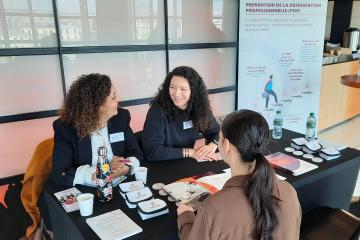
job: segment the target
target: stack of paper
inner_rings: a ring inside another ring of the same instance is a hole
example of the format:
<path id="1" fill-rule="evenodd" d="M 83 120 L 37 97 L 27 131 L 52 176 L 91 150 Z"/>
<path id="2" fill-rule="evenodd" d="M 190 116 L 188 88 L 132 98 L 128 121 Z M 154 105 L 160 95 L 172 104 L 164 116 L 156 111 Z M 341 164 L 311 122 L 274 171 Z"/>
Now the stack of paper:
<path id="1" fill-rule="evenodd" d="M 136 234 L 142 232 L 142 228 L 141 228 L 134 222 L 124 213 L 119 209 L 113 211 L 94 217 L 86 219 L 87 224 L 91 227 L 94 232 L 103 240 L 118 240 L 126 238 Z"/>

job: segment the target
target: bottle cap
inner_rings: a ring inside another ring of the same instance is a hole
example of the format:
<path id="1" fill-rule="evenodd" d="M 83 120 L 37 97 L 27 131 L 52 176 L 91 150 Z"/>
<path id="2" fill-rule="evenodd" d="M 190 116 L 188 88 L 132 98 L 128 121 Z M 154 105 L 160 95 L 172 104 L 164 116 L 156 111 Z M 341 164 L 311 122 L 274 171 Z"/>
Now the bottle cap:
<path id="1" fill-rule="evenodd" d="M 312 113 L 311 111 L 310 116 L 314 116 L 315 115 L 313 111 Z"/>
<path id="2" fill-rule="evenodd" d="M 106 156 L 107 155 L 107 151 L 106 147 L 105 147 L 102 146 L 98 148 L 98 156 Z"/>
<path id="3" fill-rule="evenodd" d="M 281 113 L 281 110 L 277 110 L 276 113 L 279 114 Z"/>

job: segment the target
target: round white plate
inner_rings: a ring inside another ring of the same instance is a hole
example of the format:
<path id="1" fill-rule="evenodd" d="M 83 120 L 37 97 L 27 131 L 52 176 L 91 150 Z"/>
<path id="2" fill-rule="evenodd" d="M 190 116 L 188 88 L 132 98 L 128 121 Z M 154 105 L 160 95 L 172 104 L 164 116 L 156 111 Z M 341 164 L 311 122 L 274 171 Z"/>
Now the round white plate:
<path id="1" fill-rule="evenodd" d="M 164 185 L 165 187 L 165 184 L 163 183 L 156 183 L 152 185 L 152 188 L 155 190 L 161 190 Z"/>
<path id="2" fill-rule="evenodd" d="M 284 150 L 287 152 L 293 152 L 296 150 L 294 148 L 290 147 L 286 147 Z"/>
<path id="3" fill-rule="evenodd" d="M 299 156 L 303 155 L 303 152 L 301 151 L 294 151 L 293 154 L 297 156 Z"/>
<path id="4" fill-rule="evenodd" d="M 305 154 L 304 153 L 303 158 L 308 159 L 312 159 L 314 156 L 311 154 Z"/>
<path id="5" fill-rule="evenodd" d="M 313 162 L 319 163 L 323 162 L 323 159 L 319 157 L 315 157 L 311 159 Z"/>

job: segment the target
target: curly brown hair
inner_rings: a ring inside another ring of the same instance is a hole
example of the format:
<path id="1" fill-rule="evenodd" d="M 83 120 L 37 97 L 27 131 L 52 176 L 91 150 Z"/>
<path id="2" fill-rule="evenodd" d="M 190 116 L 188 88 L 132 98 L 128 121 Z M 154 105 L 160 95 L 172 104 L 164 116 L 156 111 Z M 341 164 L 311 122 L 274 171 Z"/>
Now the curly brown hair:
<path id="1" fill-rule="evenodd" d="M 65 97 L 63 105 L 59 113 L 61 120 L 65 122 L 73 125 L 76 130 L 79 137 L 82 138 L 88 135 L 93 131 L 97 129 L 99 122 L 99 107 L 104 104 L 111 91 L 111 86 L 112 84 L 110 78 L 106 75 L 95 73 L 86 75 L 82 75 L 75 81 L 74 81 Z"/>
<path id="2" fill-rule="evenodd" d="M 190 98 L 185 112 L 190 118 L 193 122 L 194 128 L 201 131 L 206 131 L 208 128 L 208 124 L 213 116 L 208 98 L 208 92 L 205 84 L 203 80 L 196 70 L 190 67 L 186 66 L 181 66 L 174 69 L 168 73 L 165 79 L 151 103 L 151 105 L 157 104 L 162 107 L 166 115 L 174 119 L 178 119 L 181 111 L 183 111 L 176 107 L 171 99 L 169 92 L 170 83 L 173 76 L 179 76 L 184 78 L 188 80 L 190 86 L 191 92 Z"/>

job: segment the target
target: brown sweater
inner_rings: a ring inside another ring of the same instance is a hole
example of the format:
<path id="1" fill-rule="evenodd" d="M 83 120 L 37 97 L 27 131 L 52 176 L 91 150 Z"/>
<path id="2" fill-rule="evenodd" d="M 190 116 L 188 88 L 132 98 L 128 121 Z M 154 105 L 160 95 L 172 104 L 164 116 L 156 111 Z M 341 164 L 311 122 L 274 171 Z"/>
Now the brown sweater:
<path id="1" fill-rule="evenodd" d="M 204 240 L 213 239 L 226 240 L 241 239 L 248 240 L 253 239 L 251 235 L 255 224 L 251 206 L 244 192 L 248 176 L 234 176 L 226 182 L 223 189 L 212 196 L 205 200 L 203 205 L 198 211 L 196 217 L 193 212 L 187 211 L 181 214 L 178 218 L 178 227 L 181 240 Z M 296 192 L 292 186 L 285 181 L 281 181 L 276 179 L 277 191 L 273 194 L 282 200 L 279 203 L 279 210 L 278 215 L 279 223 L 273 234 L 273 240 L 288 240 L 299 239 L 299 235 L 301 219 L 301 209 Z"/>

